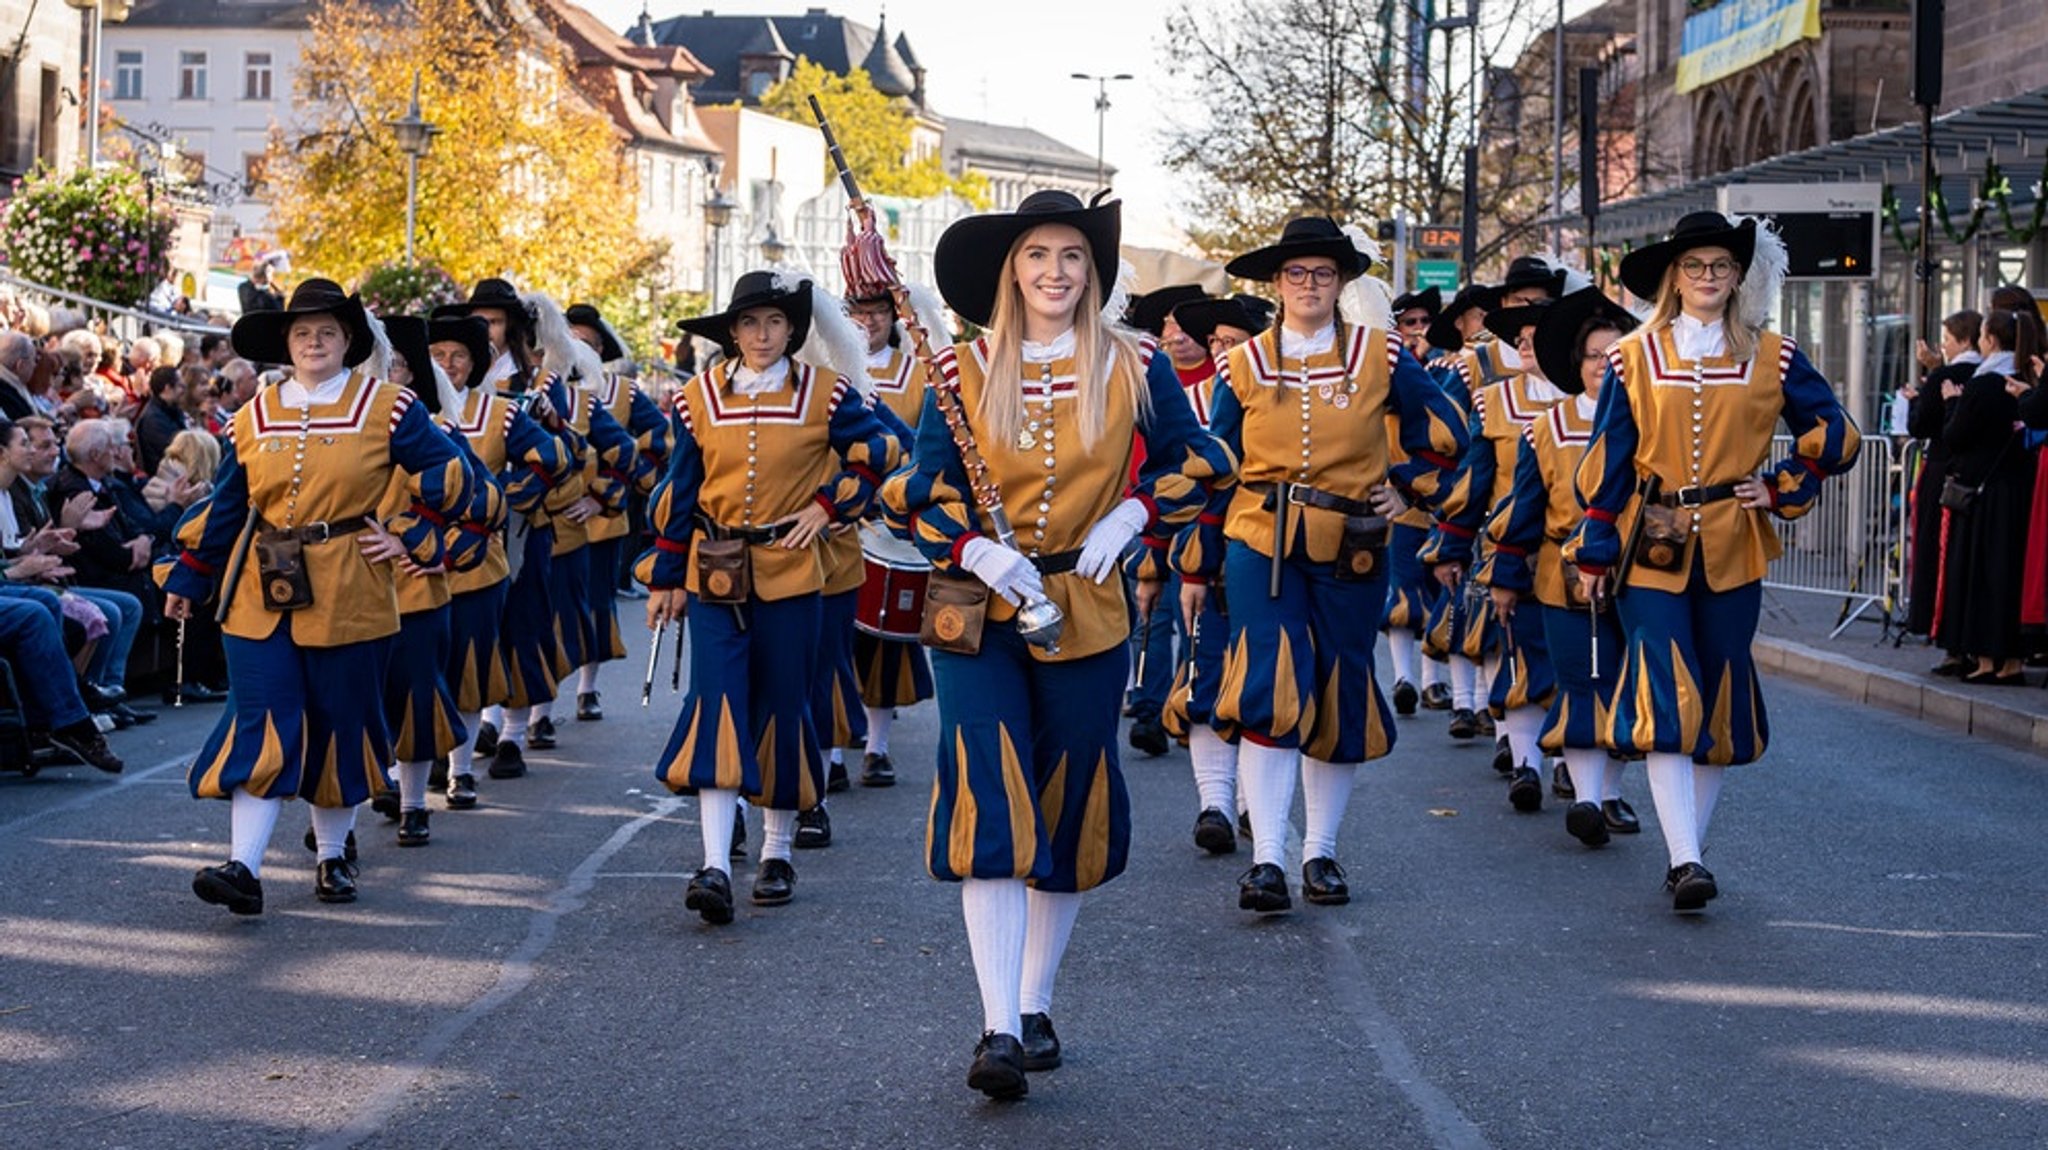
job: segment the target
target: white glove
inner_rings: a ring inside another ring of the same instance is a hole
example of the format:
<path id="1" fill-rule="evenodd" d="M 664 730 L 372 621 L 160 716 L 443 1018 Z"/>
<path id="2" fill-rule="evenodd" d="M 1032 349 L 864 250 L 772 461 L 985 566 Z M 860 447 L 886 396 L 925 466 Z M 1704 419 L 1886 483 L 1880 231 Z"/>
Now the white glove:
<path id="1" fill-rule="evenodd" d="M 1092 527 L 1084 542 L 1075 570 L 1078 574 L 1098 584 L 1104 583 L 1131 542 L 1150 519 L 1150 512 L 1141 501 L 1131 498 L 1121 502 Z"/>
<path id="2" fill-rule="evenodd" d="M 961 565 L 988 585 L 992 591 L 1011 603 L 1020 606 L 1027 600 L 1044 597 L 1040 573 L 1027 557 L 1014 549 L 983 537 L 977 537 L 967 543 L 961 553 Z"/>

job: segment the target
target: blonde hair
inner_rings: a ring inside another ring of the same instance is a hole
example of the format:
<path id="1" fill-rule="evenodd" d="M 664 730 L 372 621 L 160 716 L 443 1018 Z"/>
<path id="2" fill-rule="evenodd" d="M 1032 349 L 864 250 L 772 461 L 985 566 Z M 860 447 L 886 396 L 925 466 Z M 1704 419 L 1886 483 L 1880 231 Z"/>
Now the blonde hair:
<path id="1" fill-rule="evenodd" d="M 1743 321 L 1742 284 L 1739 278 L 1727 296 L 1722 317 L 1728 355 L 1738 363 L 1750 361 L 1756 353 L 1760 332 Z M 1682 310 L 1682 298 L 1678 287 L 1679 261 L 1675 259 L 1666 268 L 1653 305 L 1652 315 L 1645 326 L 1648 331 L 1658 331 L 1669 327 Z"/>
<path id="2" fill-rule="evenodd" d="M 1098 282 L 1090 250 L 1087 274 L 1073 320 L 1076 390 L 1083 447 L 1092 450 L 1104 431 L 1110 380 L 1120 370 L 1129 382 L 1134 413 L 1149 410 L 1149 395 L 1137 340 L 1102 320 L 1103 285 Z M 988 330 L 988 379 L 977 410 L 983 428 L 995 443 L 1012 443 L 1023 424 L 1022 357 L 1024 302 L 1014 269 L 1016 258 L 1035 228 L 1020 234 L 1003 260 Z"/>
<path id="3" fill-rule="evenodd" d="M 212 482 L 222 458 L 221 443 L 213 436 L 197 429 L 186 429 L 177 433 L 165 450 L 163 459 L 176 462 L 183 467 L 186 477 L 196 482 Z"/>

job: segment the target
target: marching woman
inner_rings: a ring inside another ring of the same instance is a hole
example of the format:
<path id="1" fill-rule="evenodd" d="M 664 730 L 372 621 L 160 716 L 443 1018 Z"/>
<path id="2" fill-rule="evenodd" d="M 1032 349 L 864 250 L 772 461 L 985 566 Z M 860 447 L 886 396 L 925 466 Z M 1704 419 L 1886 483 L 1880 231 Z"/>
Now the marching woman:
<path id="1" fill-rule="evenodd" d="M 705 862 L 689 882 L 684 905 L 712 924 L 730 923 L 734 915 L 728 858 L 739 797 L 763 809 L 764 843 L 751 901 L 774 906 L 790 901 L 797 876 L 789 860 L 797 813 L 819 803 L 827 780 L 810 704 L 824 575 L 818 542 L 829 523 L 858 518 L 898 456 L 897 442 L 862 403 L 852 381 L 793 359 L 812 326 L 813 290 L 807 280 L 788 287 L 774 272 L 751 271 L 737 279 L 726 311 L 683 321 L 683 331 L 718 342 L 726 358 L 688 382 L 676 398 L 669 471 L 649 502 L 656 547 L 641 560 L 650 629 L 680 621 L 689 607 L 691 685 L 655 774 L 671 791 L 697 790 Z"/>
<path id="2" fill-rule="evenodd" d="M 538 513 L 549 486 L 566 478 L 571 461 L 561 444 L 511 399 L 497 395 L 483 382 L 492 360 L 489 322 L 479 315 L 429 320 L 429 350 L 437 368 L 457 387 L 457 402 L 444 415 L 464 437 L 480 468 L 503 492 L 502 515 L 530 516 Z M 446 679 L 464 731 L 476 731 L 485 707 L 502 705 L 511 693 L 501 632 L 512 575 L 505 532 L 493 529 L 486 539 L 486 552 L 475 567 L 448 573 L 450 640 Z M 474 744 L 466 740 L 449 752 L 450 770 L 446 800 L 451 809 L 472 809 L 478 801 L 474 771 Z"/>
<path id="3" fill-rule="evenodd" d="M 617 466 L 622 453 L 614 451 L 610 463 L 601 445 L 586 460 L 586 483 L 609 479 L 627 498 L 648 496 L 667 458 L 667 422 L 655 404 L 631 379 L 609 369 L 578 381 L 603 412 L 632 438 L 632 467 L 623 469 Z M 625 658 L 625 648 L 617 620 L 616 600 L 626 540 L 632 529 L 631 516 L 622 510 L 585 520 L 589 569 L 587 602 L 594 643 L 589 660 L 577 667 L 576 718 L 580 721 L 601 721 L 603 714 L 596 683 L 601 663 Z M 627 359 L 627 349 L 593 304 L 573 304 L 564 312 L 571 336 L 591 349 L 606 366 Z"/>
<path id="4" fill-rule="evenodd" d="M 1432 607 L 1443 592 L 1418 557 L 1434 521 L 1427 507 L 1411 507 L 1392 522 L 1389 539 L 1390 596 L 1383 626 L 1395 682 L 1391 695 L 1397 716 L 1414 716 L 1425 693 L 1444 691 L 1437 681 L 1437 661 L 1420 657 Z M 1434 287 L 1395 297 L 1391 310 L 1404 345 L 1442 387 L 1447 377 L 1458 380 L 1454 357 L 1430 344 L 1427 335 L 1442 311 L 1441 291 Z M 1461 408 L 1469 407 L 1469 397 L 1452 391 Z M 1395 462 L 1402 460 L 1396 447 Z"/>
<path id="5" fill-rule="evenodd" d="M 1588 513 L 1564 548 L 1589 599 L 1600 596 L 1611 582 L 1628 642 L 1602 740 L 1618 754 L 1643 756 L 1670 860 L 1665 883 L 1677 911 L 1696 912 L 1718 893 L 1714 877 L 1700 862 L 1701 848 L 1726 767 L 1755 762 L 1765 750 L 1769 727 L 1751 652 L 1767 565 L 1782 549 L 1769 517 L 1793 519 L 1812 510 L 1825 478 L 1846 472 L 1855 462 L 1861 436 L 1828 384 L 1789 339 L 1765 329 L 1786 267 L 1783 244 L 1771 229 L 1706 210 L 1681 217 L 1668 240 L 1632 251 L 1621 263 L 1621 281 L 1634 295 L 1655 301 L 1650 320 L 1612 346 L 1593 436 L 1576 480 Z M 1782 418 L 1795 440 L 1791 456 L 1766 469 L 1774 429 Z"/>
<path id="6" fill-rule="evenodd" d="M 1387 755 L 1395 740 L 1391 713 L 1375 681 L 1373 648 L 1387 601 L 1386 522 L 1410 504 L 1429 500 L 1467 445 L 1462 414 L 1393 333 L 1384 295 L 1373 317 L 1369 290 L 1360 323 L 1338 314 L 1340 289 L 1369 272 L 1373 261 L 1334 220 L 1310 216 L 1288 221 L 1278 242 L 1239 256 L 1225 267 L 1232 276 L 1271 283 L 1281 300 L 1278 326 L 1230 352 L 1210 428 L 1243 463 L 1226 518 L 1222 568 L 1230 596 L 1231 638 L 1215 713 L 1239 735 L 1238 772 L 1253 832 L 1254 864 L 1239 880 L 1239 908 L 1270 913 L 1292 906 L 1284 868 L 1287 825 L 1298 771 L 1304 796 L 1303 895 L 1311 903 L 1336 906 L 1350 899 L 1335 843 L 1359 763 Z M 1409 459 L 1394 465 L 1389 432 Z M 1182 593 L 1194 608 L 1204 597 L 1198 585 Z"/>
<path id="7" fill-rule="evenodd" d="M 1640 824 L 1618 791 L 1622 765 L 1600 742 L 1599 727 L 1610 706 L 1624 640 L 1610 601 L 1584 601 L 1575 570 L 1563 561 L 1560 546 L 1584 516 L 1574 479 L 1592 434 L 1597 402 L 1607 371 L 1607 348 L 1638 324 L 1635 318 L 1590 285 L 1545 308 L 1533 337 L 1533 355 L 1543 374 L 1569 396 L 1525 429 L 1510 492 L 1488 521 L 1489 554 L 1474 577 L 1491 589 L 1495 609 L 1516 640 L 1518 667 L 1536 650 L 1526 625 L 1531 614 L 1540 622 L 1542 663 L 1554 681 L 1540 739 L 1541 751 L 1562 754 L 1576 791 L 1565 818 L 1568 832 L 1589 847 L 1606 844 L 1611 833 L 1637 834 Z M 1518 722 L 1511 712 L 1509 726 L 1512 740 Z"/>
<path id="8" fill-rule="evenodd" d="M 194 797 L 232 799 L 230 861 L 198 871 L 192 885 L 199 898 L 243 915 L 262 912 L 261 864 L 284 797 L 311 802 L 319 860 L 314 893 L 324 902 L 354 901 L 357 887 L 343 851 L 355 807 L 389 786 L 383 771 L 392 749 L 380 691 L 399 618 L 391 561 L 405 559 L 425 569 L 442 563 L 442 540 L 431 521 L 463 513 L 472 497 L 462 456 L 408 391 L 375 380 L 360 367 L 372 352 L 373 338 L 360 300 L 317 277 L 299 284 L 285 309 L 245 315 L 232 330 L 235 351 L 253 362 L 291 362 L 293 377 L 263 389 L 236 414 L 214 495 L 179 526 L 181 553 L 165 574 L 166 616 L 181 620 L 218 593 L 231 681 L 229 706 L 190 770 Z M 376 512 L 399 472 L 411 496 L 406 511 L 385 521 Z"/>
<path id="9" fill-rule="evenodd" d="M 1140 530 L 1159 522 L 1186 522 L 1200 509 L 1202 480 L 1230 472 L 1230 459 L 1194 422 L 1167 357 L 1113 328 L 1103 294 L 1119 271 L 1120 204 L 1085 206 L 1069 192 L 1041 190 L 1011 213 L 969 216 L 944 232 L 934 253 L 937 285 L 955 313 L 987 330 L 981 339 L 937 352 L 939 372 L 920 422 L 913 470 L 886 485 L 890 508 L 912 520 L 918 544 L 937 569 L 926 607 L 940 707 L 939 757 L 928 835 L 928 869 L 937 879 L 961 882 L 964 922 L 982 999 L 984 1032 L 968 1072 L 968 1086 L 1000 1100 L 1027 1094 L 1026 1072 L 1059 1066 L 1062 1050 L 1049 1018 L 1053 984 L 1084 893 L 1122 873 L 1129 851 L 1130 813 L 1116 746 L 1131 620 L 1117 561 Z M 1146 465 L 1131 482 L 1137 435 L 1146 439 Z"/>

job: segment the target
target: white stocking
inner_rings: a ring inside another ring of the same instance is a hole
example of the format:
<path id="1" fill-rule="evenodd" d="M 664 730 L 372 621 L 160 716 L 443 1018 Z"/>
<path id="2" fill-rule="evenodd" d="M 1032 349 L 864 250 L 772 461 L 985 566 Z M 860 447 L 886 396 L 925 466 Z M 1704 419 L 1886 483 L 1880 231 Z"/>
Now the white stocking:
<path id="1" fill-rule="evenodd" d="M 1081 894 L 1072 892 L 1045 892 L 1029 888 L 1026 895 L 1027 917 L 1021 972 L 1020 1013 L 1048 1013 L 1056 977 L 1081 905 Z"/>
<path id="2" fill-rule="evenodd" d="M 253 876 L 260 878 L 263 857 L 281 811 L 281 800 L 256 796 L 244 789 L 238 788 L 231 793 L 231 858 L 244 864 Z"/>
<path id="3" fill-rule="evenodd" d="M 1020 1029 L 1022 975 L 1028 917 L 1026 886 L 1021 879 L 966 879 L 961 883 L 963 916 L 984 1010 L 984 1030 L 1015 1037 Z"/>

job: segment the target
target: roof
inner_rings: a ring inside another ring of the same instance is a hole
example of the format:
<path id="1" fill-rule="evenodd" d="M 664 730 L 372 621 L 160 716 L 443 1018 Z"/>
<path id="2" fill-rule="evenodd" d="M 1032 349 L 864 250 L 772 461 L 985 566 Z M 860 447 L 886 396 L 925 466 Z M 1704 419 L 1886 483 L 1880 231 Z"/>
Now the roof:
<path id="1" fill-rule="evenodd" d="M 870 48 L 862 61 L 862 68 L 866 70 L 874 87 L 884 95 L 908 97 L 917 90 L 916 81 L 907 65 L 888 40 L 885 12 L 880 21 L 877 32 L 872 38 Z"/>
<path id="2" fill-rule="evenodd" d="M 846 75 L 865 64 L 874 48 L 878 30 L 843 17 L 830 15 L 822 8 L 812 8 L 798 16 L 719 15 L 707 10 L 697 15 L 682 15 L 655 22 L 652 31 L 660 44 L 685 45 L 714 75 L 695 89 L 703 103 L 752 102 L 740 89 L 741 56 L 768 53 L 771 35 L 792 58 L 803 57 L 837 75 Z M 903 63 L 900 46 L 894 54 L 902 66 L 903 95 L 911 90 L 910 66 Z M 879 89 L 885 90 L 883 77 L 871 75 Z"/>
<path id="3" fill-rule="evenodd" d="M 182 27 L 288 29 L 304 29 L 310 26 L 310 16 L 315 4 L 306 0 L 136 0 L 124 25 L 131 27 Z"/>
<path id="4" fill-rule="evenodd" d="M 1921 183 L 1921 125 L 1913 122 L 1700 178 L 1683 185 L 1603 205 L 1596 229 L 1596 242 L 1606 245 L 1663 236 L 1684 213 L 1715 207 L 1718 189 L 1731 184 L 1808 184 L 1880 181 L 1891 185 L 1899 200 L 1901 220 L 1917 220 Z M 2024 178 L 2038 171 L 2040 160 L 2030 142 L 2048 138 L 2048 86 L 2019 95 L 1942 114 L 1933 123 L 1943 198 L 1950 204 L 1970 204 L 1988 156 L 2013 176 L 2013 203 L 2030 204 L 2038 195 Z"/>
<path id="5" fill-rule="evenodd" d="M 678 45 L 643 46 L 615 31 L 588 10 L 566 0 L 539 0 L 538 6 L 550 19 L 558 36 L 572 52 L 577 66 L 602 64 L 644 73 L 671 76 L 686 81 L 698 81 L 709 77 L 710 71 L 685 47 Z"/>
<path id="6" fill-rule="evenodd" d="M 943 145 L 944 159 L 949 170 L 958 170 L 957 158 L 964 157 L 998 160 L 1020 165 L 1063 168 L 1092 175 L 1095 169 L 1095 157 L 1063 143 L 1033 128 L 947 118 Z M 1114 173 L 1114 166 L 1105 168 L 1105 173 Z"/>

